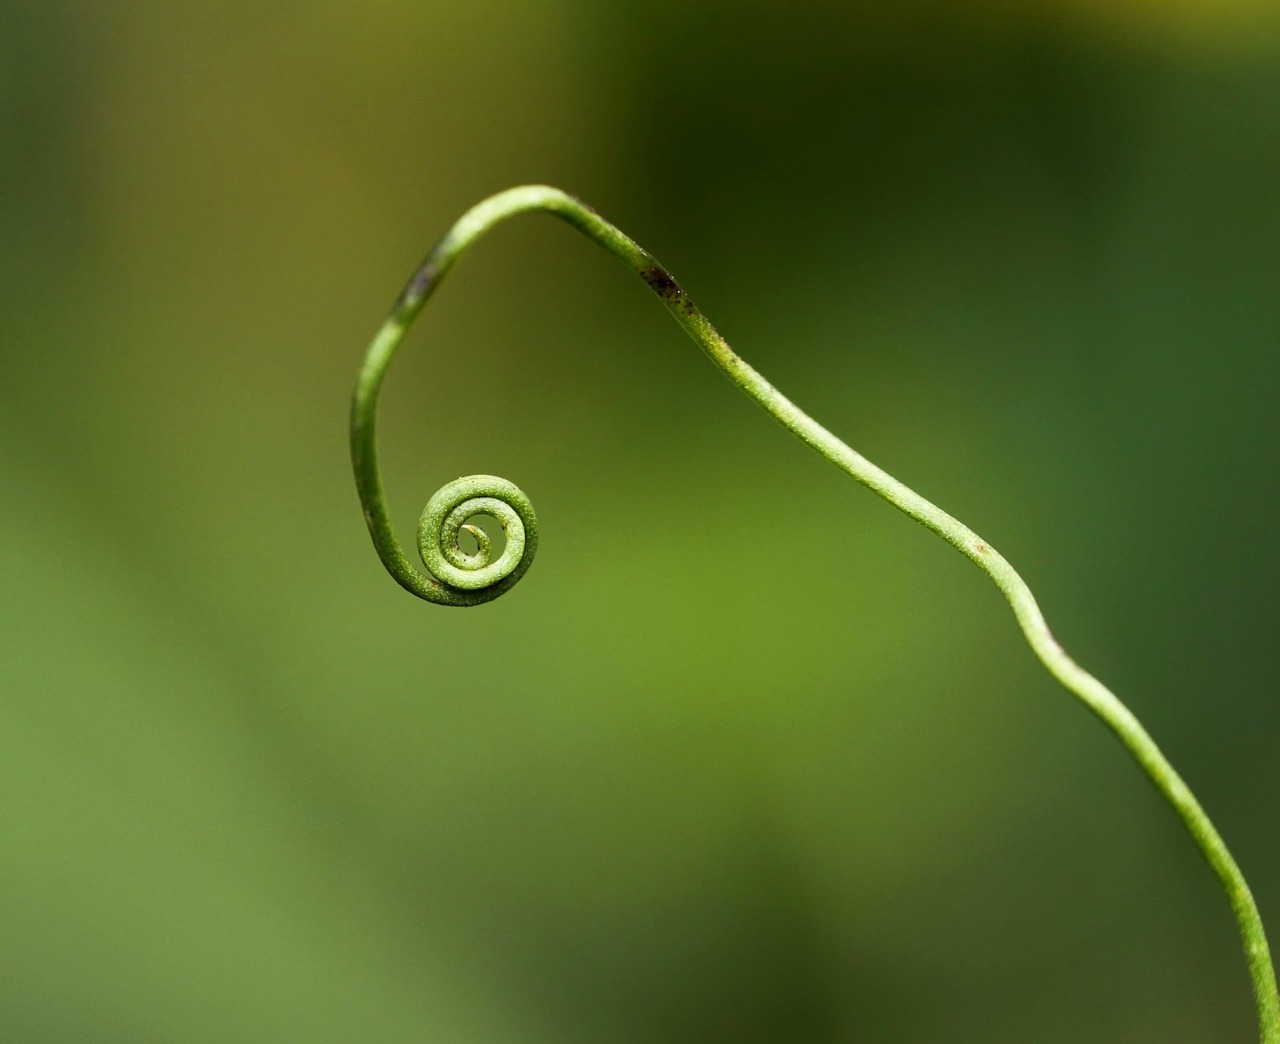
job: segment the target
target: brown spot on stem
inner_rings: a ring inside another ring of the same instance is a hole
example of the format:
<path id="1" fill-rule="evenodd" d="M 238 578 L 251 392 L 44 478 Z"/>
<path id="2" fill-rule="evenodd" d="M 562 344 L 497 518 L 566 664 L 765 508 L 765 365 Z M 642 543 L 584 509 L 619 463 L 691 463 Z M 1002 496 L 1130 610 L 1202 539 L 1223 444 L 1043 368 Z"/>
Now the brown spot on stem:
<path id="1" fill-rule="evenodd" d="M 654 263 L 641 270 L 641 276 L 650 287 L 661 297 L 669 301 L 683 296 L 683 290 L 674 278 L 662 265 Z"/>
<path id="2" fill-rule="evenodd" d="M 397 305 L 401 307 L 416 302 L 424 297 L 433 285 L 438 275 L 438 270 L 435 263 L 429 262 L 418 269 L 405 287 Z"/>

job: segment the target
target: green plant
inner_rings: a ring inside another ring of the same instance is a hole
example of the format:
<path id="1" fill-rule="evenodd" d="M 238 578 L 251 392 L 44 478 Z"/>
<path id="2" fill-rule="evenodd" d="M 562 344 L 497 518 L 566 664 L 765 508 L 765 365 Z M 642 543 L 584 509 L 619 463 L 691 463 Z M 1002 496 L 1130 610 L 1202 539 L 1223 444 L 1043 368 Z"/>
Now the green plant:
<path id="1" fill-rule="evenodd" d="M 1182 821 L 1219 880 L 1235 916 L 1251 976 L 1263 1044 L 1280 1044 L 1280 997 L 1261 917 L 1242 873 L 1198 801 L 1133 714 L 1109 689 L 1075 663 L 1054 639 L 1029 588 L 1009 563 L 976 533 L 857 453 L 807 416 L 734 352 L 656 258 L 580 201 L 550 186 L 523 186 L 483 200 L 460 218 L 411 277 L 370 347 L 356 385 L 351 414 L 351 447 L 357 488 L 373 543 L 386 569 L 399 584 L 417 596 L 442 605 L 469 606 L 489 601 L 508 591 L 527 571 L 537 548 L 537 522 L 530 500 L 511 482 L 492 476 L 469 476 L 447 484 L 432 497 L 420 519 L 417 542 L 429 575 L 417 571 L 395 538 L 386 507 L 376 455 L 376 409 L 383 378 L 405 332 L 456 261 L 472 243 L 500 222 L 524 212 L 544 211 L 564 220 L 640 276 L 663 302 L 679 324 L 735 384 L 806 445 L 951 544 L 987 574 L 1005 596 L 1029 645 L 1048 671 L 1116 735 Z M 495 560 L 490 537 L 467 520 L 483 515 L 494 517 L 506 533 L 506 546 Z M 464 552 L 457 543 L 460 532 L 468 532 L 478 544 L 476 552 Z"/>

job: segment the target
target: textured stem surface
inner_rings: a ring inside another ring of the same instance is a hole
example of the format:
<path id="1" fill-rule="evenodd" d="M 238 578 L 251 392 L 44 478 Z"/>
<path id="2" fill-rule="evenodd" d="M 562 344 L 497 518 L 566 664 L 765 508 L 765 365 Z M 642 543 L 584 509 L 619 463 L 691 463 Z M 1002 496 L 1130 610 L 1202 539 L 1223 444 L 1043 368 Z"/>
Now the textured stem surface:
<path id="1" fill-rule="evenodd" d="M 351 412 L 351 447 L 357 488 L 375 548 L 391 576 L 410 592 L 435 603 L 466 606 L 492 600 L 511 588 L 530 566 L 537 543 L 537 522 L 528 498 L 510 482 L 491 476 L 473 476 L 452 482 L 433 497 L 419 525 L 419 543 L 429 576 L 417 570 L 397 542 L 388 517 L 376 456 L 376 407 L 383 378 L 404 333 L 460 255 L 484 233 L 506 219 L 530 211 L 545 211 L 567 222 L 639 275 L 664 303 L 676 320 L 732 382 L 813 450 L 951 544 L 987 574 L 1005 596 L 1029 645 L 1048 671 L 1113 731 L 1177 814 L 1221 883 L 1238 925 L 1252 981 L 1262 1044 L 1280 1044 L 1280 998 L 1262 921 L 1246 881 L 1222 839 L 1195 797 L 1133 714 L 1108 688 L 1074 662 L 1054 639 L 1029 588 L 1004 557 L 969 528 L 882 470 L 816 423 L 734 353 L 667 270 L 653 256 L 579 200 L 548 186 L 523 186 L 495 195 L 469 210 L 442 239 L 411 278 L 370 347 L 358 379 Z M 497 518 L 507 535 L 507 547 L 495 562 L 489 537 L 466 521 L 480 514 Z M 477 540 L 477 552 L 462 552 L 456 536 L 465 529 Z"/>

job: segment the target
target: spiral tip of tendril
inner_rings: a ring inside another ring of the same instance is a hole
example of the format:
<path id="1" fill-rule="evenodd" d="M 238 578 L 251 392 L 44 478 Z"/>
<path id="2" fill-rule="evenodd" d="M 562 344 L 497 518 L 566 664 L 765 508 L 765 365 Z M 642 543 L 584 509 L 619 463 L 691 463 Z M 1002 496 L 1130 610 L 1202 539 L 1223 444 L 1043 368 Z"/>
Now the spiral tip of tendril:
<path id="1" fill-rule="evenodd" d="M 445 485 L 432 496 L 419 520 L 418 545 L 425 566 L 434 579 L 446 587 L 461 592 L 482 592 L 501 587 L 495 594 L 509 589 L 527 570 L 534 556 L 537 539 L 536 515 L 528 498 L 517 486 L 505 479 L 489 475 L 474 475 L 460 478 Z M 505 536 L 505 546 L 495 558 L 492 538 L 481 528 L 469 522 L 479 516 L 490 516 L 499 523 Z M 476 540 L 477 551 L 465 552 L 457 540 L 464 531 Z"/>

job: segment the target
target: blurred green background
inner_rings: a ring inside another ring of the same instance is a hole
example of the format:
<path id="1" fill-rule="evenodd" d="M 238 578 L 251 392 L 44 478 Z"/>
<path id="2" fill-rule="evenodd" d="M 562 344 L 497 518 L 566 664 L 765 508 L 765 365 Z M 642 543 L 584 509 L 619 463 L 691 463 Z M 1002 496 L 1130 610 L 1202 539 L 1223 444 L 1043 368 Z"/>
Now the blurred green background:
<path id="1" fill-rule="evenodd" d="M 995 590 L 962 558 L 788 438 L 714 371 L 636 279 L 560 224 L 538 217 L 504 227 L 469 255 L 416 328 L 383 396 L 382 442 L 388 492 L 407 541 L 427 495 L 459 473 L 501 473 L 531 493 L 543 524 L 539 562 L 512 595 L 467 613 L 431 607 L 400 592 L 375 561 L 353 492 L 346 446 L 347 399 L 363 349 L 412 267 L 463 208 L 508 185 L 544 180 L 582 196 L 662 258 L 745 358 L 852 445 L 971 524 L 1022 569 L 1064 645 L 1129 701 L 1201 796 L 1250 878 L 1274 938 L 1280 935 L 1277 469 L 1280 321 L 1280 7 L 1267 3 L 596 2 L 314 4 L 6 1 L 0 16 L 0 896 L 0 1040 L 64 1042 L 1204 1042 L 1254 1039 L 1248 981 L 1226 904 L 1182 829 L 1110 737 L 1038 668 Z M 477 420 L 462 403 L 476 385 L 502 408 Z"/>

